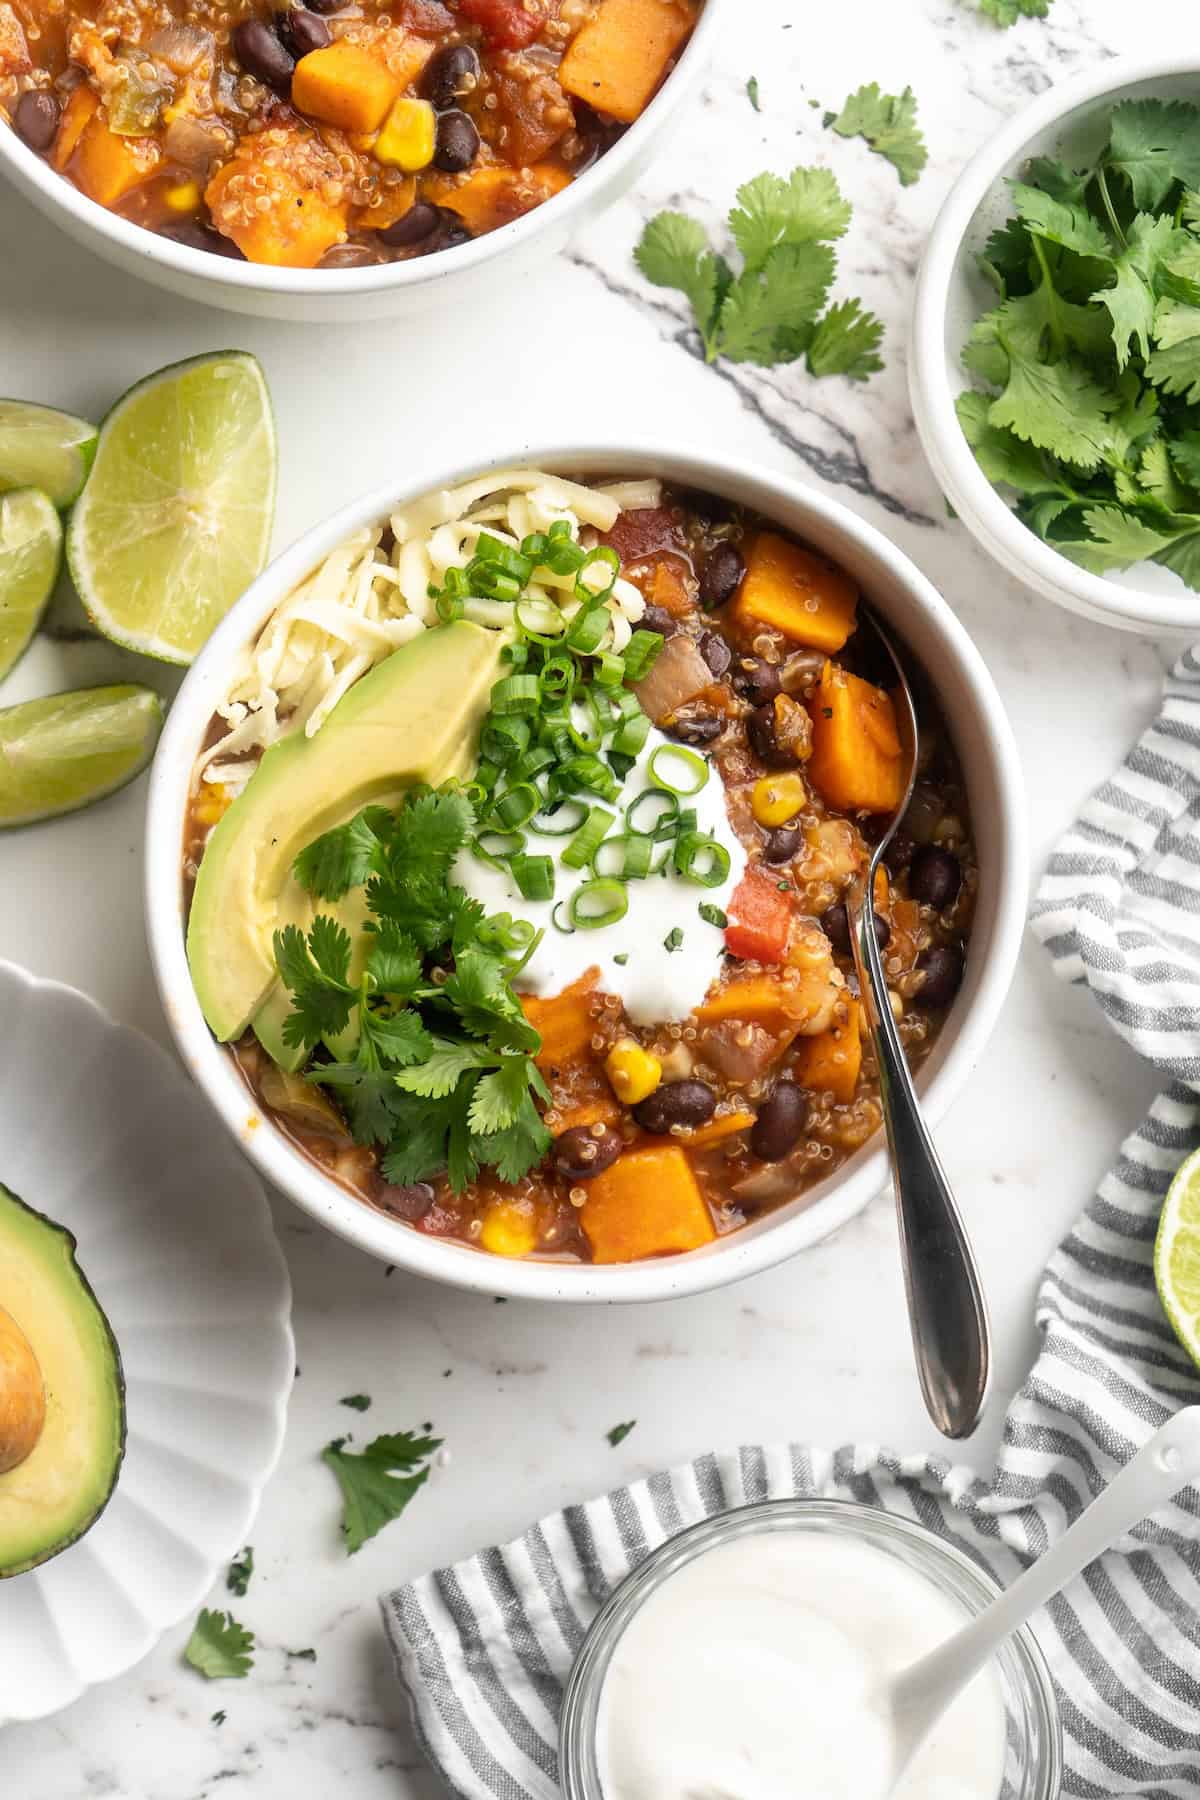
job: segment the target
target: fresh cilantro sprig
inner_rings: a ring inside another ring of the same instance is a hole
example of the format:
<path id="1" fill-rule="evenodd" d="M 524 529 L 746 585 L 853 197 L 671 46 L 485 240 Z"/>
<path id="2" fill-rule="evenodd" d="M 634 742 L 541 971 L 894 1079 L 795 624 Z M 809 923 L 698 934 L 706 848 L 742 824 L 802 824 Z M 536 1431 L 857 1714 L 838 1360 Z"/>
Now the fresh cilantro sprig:
<path id="1" fill-rule="evenodd" d="M 962 358 L 981 386 L 960 395 L 957 415 L 988 480 L 1015 493 L 1017 515 L 1043 539 L 1092 572 L 1107 573 L 1150 559 L 1172 569 L 1188 586 L 1200 590 L 1200 158 L 1200 106 L 1140 99 L 1119 104 L 1110 116 L 1108 142 L 1093 162 L 1082 167 L 1038 157 L 1011 187 L 1015 215 L 989 237 L 980 262 L 1001 301 L 975 323 Z"/>
<path id="2" fill-rule="evenodd" d="M 430 1459 L 441 1446 L 442 1440 L 425 1434 L 406 1432 L 378 1436 L 360 1453 L 345 1449 L 346 1439 L 336 1439 L 325 1448 L 321 1458 L 337 1479 L 343 1498 L 342 1534 L 348 1554 L 354 1554 L 386 1525 L 401 1514 L 430 1476 Z"/>
<path id="3" fill-rule="evenodd" d="M 769 367 L 806 357 L 812 375 L 843 374 L 862 380 L 883 366 L 877 353 L 884 332 L 881 323 L 852 300 L 825 311 L 836 268 L 832 244 L 846 232 L 852 213 L 830 171 L 798 166 L 787 179 L 766 171 L 741 187 L 729 219 L 730 234 L 743 262 L 740 272 L 710 244 L 703 225 L 683 213 L 664 211 L 648 222 L 635 254 L 639 269 L 652 284 L 681 291 L 689 301 L 708 363 L 719 358 Z"/>
<path id="4" fill-rule="evenodd" d="M 918 179 L 928 160 L 928 153 L 924 137 L 917 123 L 917 101 L 910 87 L 899 96 L 885 95 L 874 82 L 861 87 L 848 98 L 840 113 L 826 113 L 823 124 L 842 137 L 863 136 L 872 150 L 893 164 L 903 185 L 910 185 Z"/>
<path id="5" fill-rule="evenodd" d="M 1048 16 L 1050 0 L 978 0 L 979 10 L 1000 28 L 1010 28 L 1023 18 L 1044 18 Z"/>
<path id="6" fill-rule="evenodd" d="M 545 1155 L 551 1141 L 534 1100 L 550 1096 L 534 1061 L 541 1039 L 526 1019 L 510 983 L 514 962 L 505 946 L 506 917 L 492 918 L 451 879 L 454 860 L 473 838 L 477 824 L 471 804 L 458 792 L 414 792 L 396 812 L 375 805 L 309 844 L 295 863 L 296 880 L 320 901 L 340 902 L 354 888 L 362 889 L 368 915 L 357 941 L 333 915 L 318 912 L 307 934 L 292 924 L 274 936 L 276 964 L 293 1002 L 282 1031 L 286 1043 L 310 1053 L 309 1079 L 335 1092 L 357 1143 L 385 1145 L 382 1167 L 387 1180 L 402 1185 L 445 1171 L 452 1187 L 461 1192 L 486 1165 L 515 1182 Z"/>
<path id="7" fill-rule="evenodd" d="M 186 1661 L 207 1679 L 244 1678 L 253 1665 L 254 1634 L 239 1624 L 230 1613 L 202 1608 L 183 1654 Z"/>

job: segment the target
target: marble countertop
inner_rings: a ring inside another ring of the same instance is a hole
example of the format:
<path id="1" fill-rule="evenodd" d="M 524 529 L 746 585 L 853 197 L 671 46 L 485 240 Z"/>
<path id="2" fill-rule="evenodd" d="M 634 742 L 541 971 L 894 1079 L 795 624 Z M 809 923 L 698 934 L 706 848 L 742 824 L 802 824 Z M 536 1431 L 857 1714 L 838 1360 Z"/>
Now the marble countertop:
<path id="1" fill-rule="evenodd" d="M 941 588 L 975 637 L 1002 691 L 1025 760 L 1036 862 L 1152 712 L 1166 651 L 1055 610 L 1003 576 L 948 515 L 917 445 L 906 397 L 906 321 L 921 244 L 953 176 L 981 141 L 1030 97 L 1082 66 L 1156 44 L 1182 25 L 1178 0 L 1054 0 L 1050 19 L 998 33 L 963 0 L 855 0 L 831 10 L 785 0 L 734 0 L 722 54 L 683 126 L 634 194 L 527 284 L 496 290 L 486 322 L 445 312 L 417 325 L 386 322 L 336 331 L 236 319 L 137 286 L 72 245 L 10 193 L 0 194 L 0 386 L 96 416 L 131 381 L 167 361 L 231 343 L 258 353 L 278 409 L 282 467 L 277 544 L 381 479 L 384 469 L 461 449 L 462 440 L 651 429 L 805 477 L 888 531 Z M 890 1203 L 882 1198 L 839 1235 L 783 1268 L 726 1291 L 653 1309 L 571 1311 L 501 1304 L 404 1279 L 324 1235 L 282 1200 L 275 1214 L 293 1277 L 299 1368 L 285 1449 L 253 1533 L 258 1574 L 238 1614 L 259 1633 L 258 1666 L 244 1683 L 207 1684 L 181 1664 L 182 1626 L 136 1670 L 52 1719 L 0 1735 L 2 1787 L 17 1800 L 292 1800 L 343 1792 L 361 1800 L 434 1800 L 382 1642 L 373 1599 L 384 1586 L 519 1530 L 538 1513 L 716 1445 L 789 1437 L 829 1445 L 864 1437 L 907 1451 L 939 1447 L 913 1379 Z M 1149 1099 L 1150 1080 L 1084 997 L 1055 984 L 1042 951 L 1028 941 L 1004 1020 L 940 1139 L 985 1270 L 997 1337 L 995 1400 L 966 1457 L 986 1470 L 1009 1398 L 1033 1356 L 1032 1302 L 1041 1265 Z M 746 176 L 817 159 L 834 167 L 856 210 L 841 252 L 841 292 L 859 292 L 887 321 L 886 370 L 864 387 L 810 380 L 800 369 L 705 368 L 671 295 L 644 287 L 630 261 L 641 218 L 670 203 L 718 221 Z M 144 949 L 140 904 L 143 783 L 90 813 L 8 838 L 0 855 L 0 948 L 6 957 L 90 991 L 118 1017 L 166 1040 Z M 351 1421 L 338 1396 L 368 1390 L 379 1430 L 434 1420 L 451 1458 L 404 1518 L 349 1560 L 336 1542 L 337 1495 L 316 1453 Z M 922 180 L 907 190 L 865 146 L 823 132 L 820 111 L 872 78 L 890 92 L 914 86 L 932 155 Z M 87 636 L 65 606 L 15 676 L 5 700 L 113 676 L 130 661 Z M 637 1429 L 615 1450 L 605 1430 L 635 1416 Z M 283 1650 L 313 1646 L 316 1663 L 288 1661 Z M 750 75 L 759 78 L 761 114 L 745 98 Z"/>

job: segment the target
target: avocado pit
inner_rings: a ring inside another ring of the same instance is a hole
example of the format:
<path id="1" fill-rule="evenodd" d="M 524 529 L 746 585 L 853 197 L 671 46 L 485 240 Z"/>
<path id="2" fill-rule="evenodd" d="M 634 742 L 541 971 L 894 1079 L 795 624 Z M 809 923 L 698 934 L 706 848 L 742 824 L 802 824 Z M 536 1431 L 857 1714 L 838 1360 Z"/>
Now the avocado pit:
<path id="1" fill-rule="evenodd" d="M 15 1468 L 28 1458 L 41 1437 L 46 1415 L 46 1394 L 41 1369 L 32 1347 L 17 1322 L 4 1308 L 0 1307 L 0 1475 Z"/>

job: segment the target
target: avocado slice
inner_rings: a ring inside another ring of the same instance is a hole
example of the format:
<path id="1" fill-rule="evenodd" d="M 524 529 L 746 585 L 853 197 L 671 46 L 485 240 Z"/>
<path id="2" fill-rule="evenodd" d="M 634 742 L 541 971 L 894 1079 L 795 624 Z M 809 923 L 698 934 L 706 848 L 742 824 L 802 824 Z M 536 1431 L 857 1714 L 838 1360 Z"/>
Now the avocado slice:
<path id="1" fill-rule="evenodd" d="M 220 1042 L 235 1040 L 252 1024 L 277 982 L 271 939 L 281 923 L 311 916 L 313 904 L 292 877 L 292 864 L 303 847 L 370 804 L 397 805 L 409 787 L 424 782 L 435 785 L 468 772 L 476 761 L 478 735 L 508 636 L 462 621 L 422 632 L 353 684 L 312 739 L 298 732 L 267 750 L 242 793 L 226 811 L 209 837 L 197 876 L 188 924 L 187 949 L 193 983 L 208 1025 Z"/>
<path id="2" fill-rule="evenodd" d="M 114 1490 L 125 1447 L 124 1383 L 118 1348 L 104 1314 L 75 1257 L 75 1237 L 0 1185 L 0 1578 L 21 1574 L 50 1559 L 82 1536 L 100 1515 Z"/>

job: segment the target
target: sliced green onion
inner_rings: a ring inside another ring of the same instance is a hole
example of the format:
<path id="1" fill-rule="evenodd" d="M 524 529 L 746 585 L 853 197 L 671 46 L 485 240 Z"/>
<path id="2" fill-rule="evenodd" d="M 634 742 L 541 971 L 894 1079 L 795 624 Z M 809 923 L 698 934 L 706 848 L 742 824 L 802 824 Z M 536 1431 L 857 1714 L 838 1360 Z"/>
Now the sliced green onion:
<path id="1" fill-rule="evenodd" d="M 643 879 L 651 872 L 654 850 L 654 840 L 644 834 L 627 832 L 599 844 L 592 860 L 594 875 L 604 878 L 616 878 L 626 881 Z M 615 852 L 617 861 L 611 861 Z"/>
<path id="2" fill-rule="evenodd" d="M 529 658 L 529 651 L 527 645 L 521 642 L 510 642 L 504 646 L 501 653 L 503 659 L 513 671 L 519 671 L 525 667 Z"/>
<path id="3" fill-rule="evenodd" d="M 611 769 L 602 762 L 598 756 L 586 753 L 569 757 L 562 765 L 558 772 L 558 780 L 564 791 L 569 792 L 582 789 L 597 793 L 603 799 L 614 802 L 619 796 L 619 785 Z"/>
<path id="4" fill-rule="evenodd" d="M 586 552 L 575 542 L 570 523 L 565 520 L 556 520 L 551 524 L 541 564 L 559 576 L 573 575 L 581 568 L 586 559 Z"/>
<path id="5" fill-rule="evenodd" d="M 569 647 L 581 654 L 590 654 L 598 649 L 609 628 L 611 621 L 608 609 L 602 605 L 586 605 L 576 614 L 568 628 L 565 641 Z"/>
<path id="6" fill-rule="evenodd" d="M 604 728 L 594 696 L 590 688 L 585 687 L 577 693 L 569 729 L 571 740 L 578 749 L 591 752 L 598 751 L 601 746 Z"/>
<path id="7" fill-rule="evenodd" d="M 688 832 L 677 839 L 673 859 L 675 869 L 683 878 L 706 888 L 720 887 L 729 877 L 731 860 L 728 850 L 713 837 L 697 832 Z"/>
<path id="8" fill-rule="evenodd" d="M 571 896 L 568 905 L 568 916 L 572 925 L 579 929 L 599 929 L 618 922 L 627 912 L 629 903 L 627 892 L 621 882 L 610 878 L 591 880 L 580 885 Z"/>
<path id="9" fill-rule="evenodd" d="M 481 532 L 476 543 L 474 561 L 484 565 L 497 568 L 515 579 L 523 586 L 527 585 L 533 573 L 533 564 L 527 555 L 498 539 L 488 532 Z"/>
<path id="10" fill-rule="evenodd" d="M 540 697 L 539 677 L 527 672 L 506 676 L 494 684 L 491 693 L 491 708 L 493 713 L 501 717 L 514 714 L 527 714 L 537 711 Z"/>
<path id="11" fill-rule="evenodd" d="M 445 624 L 453 623 L 464 615 L 465 601 L 461 595 L 444 590 L 436 593 L 435 608 L 439 621 Z"/>
<path id="12" fill-rule="evenodd" d="M 619 755 L 635 758 L 644 747 L 650 729 L 650 720 L 643 712 L 625 719 L 612 741 L 609 749 Z M 664 787 L 671 785 L 656 777 Z M 650 771 L 653 773 L 653 758 Z"/>
<path id="13" fill-rule="evenodd" d="M 501 912 L 485 918 L 479 925 L 478 930 L 480 941 L 491 947 L 497 947 L 510 952 L 524 948 L 535 935 L 535 928 L 530 922 L 520 918 L 515 919 L 508 912 Z"/>
<path id="14" fill-rule="evenodd" d="M 508 788 L 495 803 L 489 816 L 489 829 L 514 831 L 528 823 L 540 810 L 543 797 L 531 783 L 524 782 Z"/>
<path id="15" fill-rule="evenodd" d="M 473 779 L 464 785 L 463 792 L 472 805 L 478 808 L 489 800 L 493 789 L 500 773 L 500 769 L 493 761 L 481 760 L 478 765 Z"/>
<path id="16" fill-rule="evenodd" d="M 601 651 L 597 653 L 593 671 L 593 679 L 601 688 L 610 689 L 619 688 L 626 678 L 626 671 L 623 657 L 610 651 Z"/>
<path id="17" fill-rule="evenodd" d="M 550 747 L 543 743 L 535 743 L 511 765 L 508 777 L 515 783 L 528 781 L 554 765 L 556 761 L 554 753 Z"/>
<path id="18" fill-rule="evenodd" d="M 680 811 L 678 796 L 669 790 L 661 787 L 650 787 L 643 790 L 625 809 L 626 829 L 648 835 L 658 841 L 675 834 Z M 647 803 L 663 808 L 648 822 L 638 823 L 638 817 Z"/>
<path id="19" fill-rule="evenodd" d="M 561 854 L 561 859 L 565 866 L 572 868 L 584 868 L 590 864 L 599 845 L 615 821 L 615 815 L 600 807 L 590 807 L 583 822 Z"/>
<path id="20" fill-rule="evenodd" d="M 472 850 L 475 855 L 490 866 L 502 871 L 507 867 L 509 859 L 523 851 L 525 840 L 524 833 L 519 831 L 501 831 L 488 829 L 478 834 L 472 844 Z"/>
<path id="21" fill-rule="evenodd" d="M 526 557 L 536 566 L 545 553 L 549 541 L 545 533 L 536 532 L 527 536 L 522 540 L 520 548 L 522 556 Z"/>
<path id="22" fill-rule="evenodd" d="M 648 672 L 662 651 L 665 641 L 664 637 L 659 633 L 645 629 L 636 629 L 624 651 L 627 681 L 637 682 Z"/>
<path id="23" fill-rule="evenodd" d="M 620 556 L 611 546 L 597 545 L 587 553 L 577 571 L 575 592 L 583 600 L 607 597 L 612 591 L 621 567 Z M 599 582 L 589 580 L 589 572 L 596 569 L 600 575 Z"/>
<path id="24" fill-rule="evenodd" d="M 519 599 L 523 590 L 522 583 L 516 578 L 489 564 L 481 564 L 476 560 L 467 565 L 473 593 L 478 596 L 513 603 Z"/>
<path id="25" fill-rule="evenodd" d="M 568 922 L 565 926 L 560 920 L 559 915 L 566 902 L 560 900 L 555 902 L 551 912 L 551 922 L 554 928 L 565 935 L 573 934 L 575 927 Z"/>
<path id="26" fill-rule="evenodd" d="M 533 932 L 517 962 L 510 962 L 507 968 L 509 982 L 527 965 L 539 946 L 545 935 L 545 929 L 541 928 Z"/>
<path id="27" fill-rule="evenodd" d="M 552 826 L 545 815 L 540 814 L 529 822 L 531 830 L 541 836 L 558 837 L 571 837 L 587 817 L 589 810 L 583 802 L 573 798 L 565 798 L 553 809 L 549 816 L 556 821 Z M 561 818 L 562 814 L 570 814 L 569 818 Z"/>
<path id="28" fill-rule="evenodd" d="M 613 703 L 623 721 L 641 716 L 642 710 L 638 697 L 627 689 L 613 696 Z"/>
<path id="29" fill-rule="evenodd" d="M 559 701 L 570 695 L 576 680 L 576 665 L 570 656 L 560 652 L 546 658 L 538 678 L 543 696 Z"/>
<path id="30" fill-rule="evenodd" d="M 550 899 L 554 895 L 555 877 L 553 861 L 549 856 L 518 853 L 510 857 L 509 866 L 523 898 L 530 900 L 542 901 Z"/>
<path id="31" fill-rule="evenodd" d="M 530 744 L 531 730 L 529 723 L 522 717 L 489 717 L 483 726 L 480 746 L 483 757 L 502 767 L 507 766 L 526 751 Z"/>
<path id="32" fill-rule="evenodd" d="M 656 747 L 649 760 L 648 771 L 653 780 L 660 785 L 681 796 L 689 797 L 700 792 L 708 781 L 710 770 L 704 758 L 685 746 L 674 744 L 663 744 Z M 690 776 L 690 785 L 681 785 L 679 780 L 672 780 L 661 771 L 660 763 L 672 760 L 679 766 L 681 774 L 685 772 Z"/>

